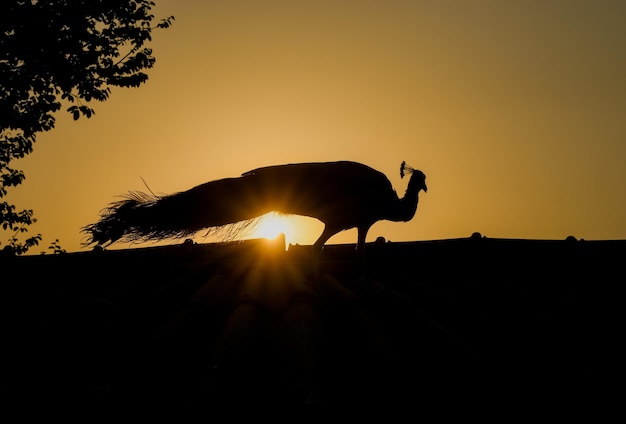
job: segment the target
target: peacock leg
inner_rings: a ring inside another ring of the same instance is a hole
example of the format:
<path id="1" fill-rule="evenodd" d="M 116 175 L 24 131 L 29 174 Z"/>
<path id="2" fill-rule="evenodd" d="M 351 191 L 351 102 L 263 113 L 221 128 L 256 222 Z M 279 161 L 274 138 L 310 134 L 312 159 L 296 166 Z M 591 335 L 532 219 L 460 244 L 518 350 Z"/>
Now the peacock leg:
<path id="1" fill-rule="evenodd" d="M 332 227 L 325 225 L 324 229 L 322 233 L 314 244 L 313 249 L 314 253 L 318 255 L 321 253 L 322 249 L 325 244 L 329 239 L 340 231 Z"/>
<path id="2" fill-rule="evenodd" d="M 356 249 L 358 256 L 362 256 L 364 253 L 364 249 L 366 237 L 370 227 L 369 225 L 367 226 L 361 226 L 357 228 L 357 244 Z"/>

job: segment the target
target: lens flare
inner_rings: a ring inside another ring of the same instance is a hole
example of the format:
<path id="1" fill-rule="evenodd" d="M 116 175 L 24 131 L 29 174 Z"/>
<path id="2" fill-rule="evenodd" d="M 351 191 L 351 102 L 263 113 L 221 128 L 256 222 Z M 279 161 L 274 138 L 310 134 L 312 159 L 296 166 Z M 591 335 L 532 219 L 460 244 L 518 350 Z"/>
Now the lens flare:
<path id="1" fill-rule="evenodd" d="M 252 233 L 252 237 L 257 238 L 276 239 L 282 232 L 288 240 L 291 238 L 293 231 L 292 224 L 287 216 L 283 216 L 276 213 L 269 213 L 261 218 L 260 222 L 255 227 Z"/>

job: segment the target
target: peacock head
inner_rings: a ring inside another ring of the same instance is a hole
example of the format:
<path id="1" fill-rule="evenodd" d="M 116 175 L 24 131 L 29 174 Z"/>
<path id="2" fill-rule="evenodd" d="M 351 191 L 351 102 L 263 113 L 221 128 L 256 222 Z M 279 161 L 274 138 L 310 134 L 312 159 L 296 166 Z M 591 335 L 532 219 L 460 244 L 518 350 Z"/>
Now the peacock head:
<path id="1" fill-rule="evenodd" d="M 418 192 L 423 189 L 427 193 L 427 186 L 425 182 L 426 177 L 423 172 L 412 167 L 408 165 L 403 161 L 400 167 L 400 175 L 402 179 L 406 173 L 412 174 L 409 182 L 409 187 L 414 189 Z"/>

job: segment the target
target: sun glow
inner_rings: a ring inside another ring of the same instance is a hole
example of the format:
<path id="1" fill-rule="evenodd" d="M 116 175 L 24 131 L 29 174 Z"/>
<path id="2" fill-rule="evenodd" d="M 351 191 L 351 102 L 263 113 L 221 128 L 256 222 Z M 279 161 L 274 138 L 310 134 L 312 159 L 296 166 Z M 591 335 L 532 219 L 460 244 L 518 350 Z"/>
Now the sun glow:
<path id="1" fill-rule="evenodd" d="M 281 233 L 285 235 L 286 239 L 290 239 L 293 235 L 294 229 L 292 224 L 287 216 L 281 215 L 274 213 L 270 213 L 263 216 L 253 230 L 252 235 L 254 237 L 270 239 L 274 239 L 280 235 Z"/>

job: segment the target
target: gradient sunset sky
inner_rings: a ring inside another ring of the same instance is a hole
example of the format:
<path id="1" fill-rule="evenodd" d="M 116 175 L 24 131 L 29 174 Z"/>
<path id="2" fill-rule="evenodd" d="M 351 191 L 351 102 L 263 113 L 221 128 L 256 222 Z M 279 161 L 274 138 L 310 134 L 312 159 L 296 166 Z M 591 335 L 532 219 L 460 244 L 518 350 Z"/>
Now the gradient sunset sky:
<path id="1" fill-rule="evenodd" d="M 154 31 L 152 46 L 157 62 L 146 84 L 136 89 L 113 89 L 110 100 L 94 105 L 96 116 L 74 122 L 66 112 L 58 112 L 56 129 L 39 136 L 33 154 L 13 165 L 26 172 L 26 181 L 6 197 L 20 209 L 34 209 L 38 222 L 30 232 L 43 234 L 45 240 L 30 253 L 39 253 L 56 237 L 67 251 L 84 250 L 80 228 L 97 220 L 99 211 L 128 190 L 146 190 L 142 178 L 156 194 L 181 191 L 210 180 L 235 176 L 261 166 L 296 162 L 350 160 L 362 162 L 386 174 L 402 197 L 407 182 L 400 179 L 399 166 L 403 160 L 427 174 L 428 193 L 421 193 L 417 216 L 409 223 L 379 222 L 369 231 L 368 242 L 382 236 L 391 241 L 435 240 L 470 236 L 475 231 L 494 238 L 563 239 L 570 235 L 588 240 L 626 239 L 626 2 L 601 0 L 345 1 L 223 1 L 157 0 L 156 17 L 176 16 L 172 28 Z M 322 223 L 310 218 L 299 218 L 287 230 L 287 243 L 312 244 L 322 230 Z M 329 244 L 356 242 L 355 229 L 330 238 Z"/>

